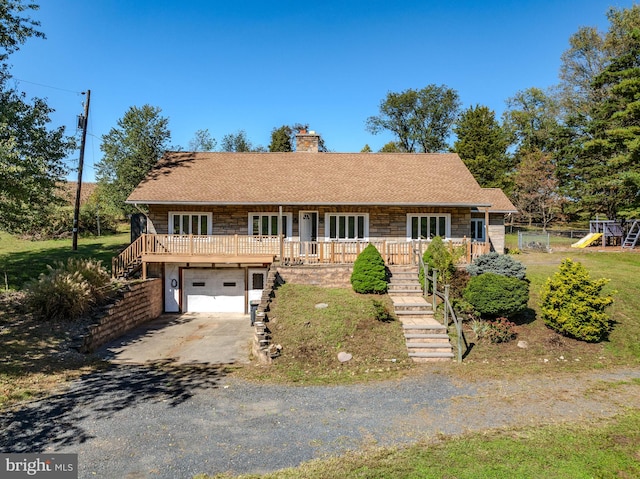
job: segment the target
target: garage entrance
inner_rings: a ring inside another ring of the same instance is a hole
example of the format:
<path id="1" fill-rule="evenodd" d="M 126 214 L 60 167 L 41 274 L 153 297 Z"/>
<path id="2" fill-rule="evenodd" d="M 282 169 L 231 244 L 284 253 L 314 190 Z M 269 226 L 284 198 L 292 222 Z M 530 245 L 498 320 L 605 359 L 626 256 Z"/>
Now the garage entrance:
<path id="1" fill-rule="evenodd" d="M 183 270 L 183 312 L 230 312 L 245 313 L 245 274 L 243 269 L 208 269 L 191 268 Z"/>

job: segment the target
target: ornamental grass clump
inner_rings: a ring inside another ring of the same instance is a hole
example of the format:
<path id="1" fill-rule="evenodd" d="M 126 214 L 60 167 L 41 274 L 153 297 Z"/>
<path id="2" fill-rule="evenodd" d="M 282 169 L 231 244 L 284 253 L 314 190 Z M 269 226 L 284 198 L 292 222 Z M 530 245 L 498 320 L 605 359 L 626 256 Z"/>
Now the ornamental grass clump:
<path id="1" fill-rule="evenodd" d="M 69 259 L 67 263 L 57 262 L 54 267 L 47 265 L 48 273 L 40 275 L 38 279 L 26 284 L 27 302 L 30 309 L 37 318 L 48 320 L 71 320 L 79 318 L 88 312 L 94 306 L 100 304 L 112 295 L 115 289 L 110 277 L 99 261 L 76 259 Z"/>
<path id="2" fill-rule="evenodd" d="M 558 271 L 547 280 L 541 291 L 541 316 L 548 327 L 563 335 L 588 342 L 598 342 L 607 338 L 613 327 L 613 323 L 605 309 L 613 303 L 613 297 L 609 295 L 603 295 L 602 290 L 609 280 L 604 278 L 592 280 L 589 273 L 581 263 L 566 259 L 561 264 Z"/>
<path id="3" fill-rule="evenodd" d="M 388 273 L 383 259 L 376 247 L 370 243 L 357 257 L 353 267 L 353 271 L 351 277 L 351 283 L 355 292 L 363 294 L 383 294 L 387 292 L 388 280 Z"/>

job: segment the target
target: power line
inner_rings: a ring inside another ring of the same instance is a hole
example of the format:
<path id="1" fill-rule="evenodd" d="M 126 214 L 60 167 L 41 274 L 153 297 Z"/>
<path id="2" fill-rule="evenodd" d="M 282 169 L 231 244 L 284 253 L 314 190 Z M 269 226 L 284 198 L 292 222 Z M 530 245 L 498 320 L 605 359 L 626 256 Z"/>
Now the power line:
<path id="1" fill-rule="evenodd" d="M 75 91 L 67 89 L 52 86 L 34 82 L 29 81 L 20 79 L 13 77 L 13 79 L 19 82 L 21 82 L 39 86 L 43 87 L 57 90 L 76 94 L 80 95 L 84 92 Z"/>

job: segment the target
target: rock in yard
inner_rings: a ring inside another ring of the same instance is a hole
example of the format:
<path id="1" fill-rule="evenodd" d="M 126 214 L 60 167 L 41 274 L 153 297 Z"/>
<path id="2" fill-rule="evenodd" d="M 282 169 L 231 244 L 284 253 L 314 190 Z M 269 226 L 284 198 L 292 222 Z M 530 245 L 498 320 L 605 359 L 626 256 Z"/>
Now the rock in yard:
<path id="1" fill-rule="evenodd" d="M 328 307 L 329 305 L 326 303 L 319 303 L 315 305 L 316 310 L 317 309 L 324 309 Z"/>
<path id="2" fill-rule="evenodd" d="M 352 355 L 348 353 L 344 352 L 340 352 L 337 357 L 340 362 L 346 362 L 352 359 Z"/>
<path id="3" fill-rule="evenodd" d="M 521 340 L 517 342 L 517 347 L 524 349 L 528 348 L 528 343 L 525 341 Z"/>

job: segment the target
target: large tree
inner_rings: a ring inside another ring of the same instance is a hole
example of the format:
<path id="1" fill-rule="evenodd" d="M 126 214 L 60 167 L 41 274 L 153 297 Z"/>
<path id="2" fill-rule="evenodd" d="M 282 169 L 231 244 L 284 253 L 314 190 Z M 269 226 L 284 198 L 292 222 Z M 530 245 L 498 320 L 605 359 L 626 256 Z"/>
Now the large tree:
<path id="1" fill-rule="evenodd" d="M 605 42 L 604 37 L 595 27 L 582 27 L 570 37 L 569 42 L 570 47 L 561 55 L 560 80 L 560 94 L 561 104 L 566 114 L 575 117 L 583 117 L 587 115 L 593 104 L 602 99 L 597 96 L 597 91 L 592 88 L 592 83 L 594 79 L 604 68 L 606 61 Z"/>
<path id="2" fill-rule="evenodd" d="M 563 56 L 561 88 L 565 96 L 565 106 L 569 104 L 564 120 L 561 150 L 557 153 L 560 178 L 566 195 L 572 200 L 572 208 L 576 213 L 603 214 L 612 219 L 619 216 L 630 217 L 640 215 L 638 192 L 640 188 L 639 148 L 640 140 L 640 114 L 638 114 L 640 89 L 640 6 L 635 5 L 628 9 L 610 9 L 607 15 L 609 27 L 605 34 L 583 27 L 571 40 L 571 47 Z M 567 97 L 573 99 L 573 103 L 566 101 Z"/>
<path id="3" fill-rule="evenodd" d="M 507 152 L 509 142 L 507 134 L 495 117 L 495 113 L 486 106 L 478 105 L 471 107 L 461 113 L 454 128 L 457 139 L 454 143 L 453 151 L 459 154 L 461 158 L 482 187 L 493 187 L 506 188 L 509 184 L 508 174 L 513 165 L 511 159 Z"/>
<path id="4" fill-rule="evenodd" d="M 274 128 L 271 133 L 271 141 L 268 147 L 269 152 L 290 152 L 294 150 L 294 141 L 292 140 L 292 136 L 294 133 L 293 129 L 289 126 L 283 125 L 278 128 Z"/>
<path id="5" fill-rule="evenodd" d="M 207 152 L 214 151 L 216 147 L 217 143 L 215 139 L 211 135 L 208 129 L 199 129 L 194 133 L 194 138 L 190 140 L 188 147 L 189 151 L 200 152 Z"/>
<path id="6" fill-rule="evenodd" d="M 606 98 L 593 109 L 591 125 L 592 138 L 584 143 L 584 154 L 576 166 L 577 173 L 583 175 L 588 199 L 604 195 L 600 202 L 600 210 L 610 218 L 615 218 L 620 214 L 624 216 L 637 216 L 640 212 L 640 28 L 629 32 L 629 37 L 635 40 L 628 52 L 613 59 L 604 71 L 594 79 L 594 87 L 606 92 Z"/>
<path id="7" fill-rule="evenodd" d="M 112 206 L 124 212 L 133 211 L 123 203 L 128 196 L 167 150 L 167 146 L 170 139 L 170 132 L 168 128 L 168 118 L 161 116 L 161 108 L 146 105 L 139 107 L 132 106 L 110 131 L 102 137 L 101 149 L 105 155 L 97 165 L 97 179 L 104 197 Z"/>
<path id="8" fill-rule="evenodd" d="M 431 84 L 420 90 L 409 89 L 399 93 L 389 92 L 385 99 L 380 102 L 380 115 L 368 117 L 366 124 L 367 130 L 374 134 L 387 130 L 393 133 L 396 139 L 396 143 L 403 152 L 438 152 L 445 151 L 448 147 L 447 141 L 459 110 L 460 104 L 458 92 L 443 85 L 439 86 Z"/>
<path id="9" fill-rule="evenodd" d="M 262 151 L 265 149 L 262 146 L 254 147 L 252 143 L 247 136 L 246 132 L 243 130 L 239 130 L 236 134 L 232 133 L 224 135 L 221 142 L 221 150 L 225 152 L 243 152 Z"/>
<path id="10" fill-rule="evenodd" d="M 558 181 L 555 174 L 555 166 L 550 154 L 538 150 L 525 152 L 521 155 L 521 159 L 514 177 L 514 191 L 513 196 L 514 202 L 519 211 L 527 218 L 530 225 L 534 221 L 540 222 L 544 230 L 555 219 L 561 211 L 562 199 L 558 191 Z"/>
<path id="11" fill-rule="evenodd" d="M 550 92 L 534 87 L 518 92 L 507 100 L 507 108 L 504 114 L 504 124 L 512 136 L 512 140 L 516 145 L 516 151 L 530 152 L 538 150 L 548 152 L 553 150 L 559 119 L 559 104 L 557 98 Z"/>
<path id="12" fill-rule="evenodd" d="M 23 13 L 38 9 L 37 5 L 7 0 L 0 2 L 0 229 L 21 232 L 31 231 L 45 220 L 50 206 L 56 202 L 57 185 L 64 180 L 66 170 L 64 159 L 74 146 L 73 139 L 65 136 L 63 127 L 53 129 L 49 127 L 51 109 L 44 100 L 35 98 L 28 102 L 25 95 L 9 85 L 10 75 L 7 59 L 30 37 L 45 37 L 37 28 L 40 24 Z"/>

